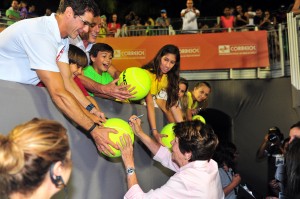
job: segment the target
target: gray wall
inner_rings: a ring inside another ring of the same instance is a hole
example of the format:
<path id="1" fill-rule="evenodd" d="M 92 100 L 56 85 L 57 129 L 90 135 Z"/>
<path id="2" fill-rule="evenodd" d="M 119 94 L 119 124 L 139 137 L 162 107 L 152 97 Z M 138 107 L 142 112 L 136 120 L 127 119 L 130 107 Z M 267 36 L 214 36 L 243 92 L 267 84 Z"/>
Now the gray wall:
<path id="1" fill-rule="evenodd" d="M 69 189 L 69 198 L 76 199 L 119 199 L 127 192 L 126 177 L 121 158 L 108 159 L 104 156 L 98 154 L 96 149 L 92 142 L 58 111 L 52 102 L 45 88 L 41 88 L 29 85 L 25 85 L 4 81 L 0 81 L 0 102 L 1 106 L 0 117 L 0 132 L 6 134 L 18 124 L 28 121 L 35 117 L 45 118 L 57 120 L 67 128 L 71 143 L 73 166 L 73 170 L 71 179 L 68 185 Z M 141 186 L 145 191 L 159 187 L 166 182 L 173 173 L 153 161 L 150 152 L 144 149 L 144 146 L 136 141 L 134 148 L 136 168 L 136 172 Z M 126 120 L 133 114 L 138 115 L 142 113 L 146 113 L 145 107 L 141 105 L 122 104 L 107 100 L 97 99 L 102 109 L 109 118 L 117 117 Z M 158 119 L 158 127 L 162 128 L 164 121 L 161 113 L 157 109 Z M 146 114 L 142 119 L 143 128 L 147 133 L 149 129 Z M 60 192 L 55 198 L 64 198 L 64 193 Z"/>
<path id="2" fill-rule="evenodd" d="M 290 126 L 299 120 L 299 115 L 296 109 L 293 108 L 292 97 L 292 89 L 290 81 L 290 78 L 277 78 L 279 79 L 261 80 L 236 80 L 214 81 L 209 81 L 212 87 L 212 93 L 209 99 L 209 107 L 222 111 L 232 118 L 232 140 L 236 145 L 240 154 L 238 161 L 238 169 L 240 172 L 243 182 L 249 183 L 250 185 L 255 186 L 255 190 L 264 195 L 267 191 L 267 159 L 258 163 L 255 159 L 255 155 L 257 150 L 262 142 L 265 135 L 270 127 L 275 126 L 279 127 L 286 137 L 288 137 Z M 191 87 L 196 82 L 191 82 Z"/>
<path id="3" fill-rule="evenodd" d="M 209 101 L 209 107 L 223 112 L 230 116 L 232 121 L 232 140 L 237 146 L 240 154 L 238 167 L 243 181 L 254 186 L 256 191 L 265 194 L 267 189 L 267 172 L 266 161 L 260 162 L 255 162 L 255 153 L 268 129 L 272 126 L 278 126 L 287 137 L 288 135 L 289 127 L 299 119 L 298 111 L 292 108 L 292 90 L 290 82 L 290 78 L 279 78 L 281 79 L 263 80 L 241 80 L 209 81 L 213 89 Z M 61 122 L 68 130 L 71 140 L 73 164 L 73 170 L 72 177 L 69 184 L 70 194 L 70 198 L 96 198 L 100 199 L 113 198 L 121 198 L 126 191 L 125 173 L 120 159 L 108 159 L 98 154 L 91 141 L 81 132 L 72 125 L 55 107 L 49 97 L 45 89 L 27 85 L 23 85 L 4 81 L 0 81 L 0 100 L 1 104 L 0 119 L 0 132 L 6 134 L 15 126 L 20 123 L 27 121 L 35 117 L 54 119 Z M 134 148 L 138 179 L 145 192 L 152 188 L 156 188 L 164 184 L 172 173 L 164 169 L 158 164 L 152 161 L 151 156 L 147 150 L 137 141 Z M 117 117 L 127 120 L 131 114 L 137 114 L 146 113 L 145 107 L 140 105 L 126 104 L 122 104 L 107 100 L 97 99 L 101 107 L 108 117 Z M 159 126 L 161 129 L 165 121 L 160 111 L 157 110 Z M 142 118 L 144 131 L 148 132 L 149 128 L 146 115 Z M 61 193 L 54 198 L 63 198 L 63 194 Z M 196 81 L 190 82 L 191 87 Z"/>

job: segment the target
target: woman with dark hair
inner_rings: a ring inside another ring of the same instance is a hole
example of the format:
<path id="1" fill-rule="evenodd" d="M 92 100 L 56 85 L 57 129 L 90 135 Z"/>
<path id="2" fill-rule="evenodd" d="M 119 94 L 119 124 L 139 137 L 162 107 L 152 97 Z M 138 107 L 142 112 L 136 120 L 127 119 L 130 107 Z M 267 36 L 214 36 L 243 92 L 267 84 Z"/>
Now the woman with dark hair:
<path id="1" fill-rule="evenodd" d="M 162 146 L 144 133 L 141 127 L 141 120 L 132 115 L 129 120 L 133 131 L 154 155 L 154 160 L 158 161 L 164 166 L 176 172 L 163 186 L 157 189 L 144 193 L 138 183 L 134 165 L 133 150 L 132 143 L 129 135 L 125 134 L 120 138 L 120 142 L 118 145 L 122 153 L 122 158 L 126 169 L 127 175 L 128 191 L 124 197 L 125 199 L 146 198 L 191 198 L 220 199 L 224 198 L 224 194 L 222 188 L 218 171 L 217 163 L 211 159 L 218 143 L 218 139 L 211 127 L 202 123 L 198 120 L 182 122 L 175 124 L 174 129 L 175 139 L 171 142 L 172 146 L 172 152 L 167 148 Z"/>
<path id="2" fill-rule="evenodd" d="M 285 192 L 289 199 L 299 199 L 300 197 L 300 188 L 299 190 L 300 184 L 300 138 L 294 138 L 294 140 L 290 143 L 285 158 L 286 156 L 286 163 L 287 183 L 287 188 Z"/>
<path id="3" fill-rule="evenodd" d="M 235 173 L 235 168 L 237 151 L 236 147 L 233 143 L 229 142 L 225 142 L 227 143 L 222 143 L 217 147 L 216 152 L 213 157 L 213 158 L 218 164 L 219 168 L 219 172 L 222 185 L 225 196 L 225 199 L 236 199 L 237 197 L 238 191 L 238 187 L 240 183 L 241 179 L 240 175 Z"/>
<path id="4" fill-rule="evenodd" d="M 147 64 L 142 67 L 144 69 L 148 72 L 151 80 L 151 88 L 148 94 L 145 99 L 147 107 L 148 114 L 148 118 L 152 132 L 157 141 L 161 143 L 161 137 L 156 125 L 155 110 L 155 106 L 159 107 L 165 114 L 169 122 L 179 122 L 183 121 L 181 111 L 178 105 L 178 84 L 179 80 L 180 60 L 180 52 L 177 46 L 168 44 L 162 47 L 158 52 L 154 58 Z"/>
<path id="5" fill-rule="evenodd" d="M 1 197 L 15 199 L 23 198 L 38 199 L 48 199 L 63 188 L 65 188 L 71 173 L 71 153 L 66 130 L 62 125 L 57 122 L 48 120 L 34 119 L 26 123 L 17 126 L 6 136 L 0 134 L 0 193 Z"/>

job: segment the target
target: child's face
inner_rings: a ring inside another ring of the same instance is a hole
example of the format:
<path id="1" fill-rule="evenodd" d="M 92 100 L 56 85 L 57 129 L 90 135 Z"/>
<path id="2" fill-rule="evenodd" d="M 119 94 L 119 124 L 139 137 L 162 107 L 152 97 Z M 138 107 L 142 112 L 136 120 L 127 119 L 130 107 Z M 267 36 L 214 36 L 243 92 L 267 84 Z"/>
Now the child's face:
<path id="1" fill-rule="evenodd" d="M 167 74 L 174 66 L 176 62 L 176 56 L 175 54 L 171 54 L 169 53 L 165 55 L 161 58 L 161 63 L 160 68 L 163 74 Z"/>
<path id="2" fill-rule="evenodd" d="M 210 88 L 207 88 L 209 87 L 202 85 L 204 86 L 197 87 L 199 88 L 194 88 L 193 93 L 193 95 L 196 100 L 196 101 L 201 102 L 207 99 L 210 93 Z"/>
<path id="3" fill-rule="evenodd" d="M 178 97 L 180 98 L 183 97 L 187 89 L 185 84 L 181 83 L 179 85 Z"/>
<path id="4" fill-rule="evenodd" d="M 82 67 L 78 67 L 78 65 L 76 64 L 70 64 L 70 70 L 72 74 L 73 79 L 74 77 L 82 74 Z"/>
<path id="5" fill-rule="evenodd" d="M 112 53 L 108 52 L 99 51 L 96 57 L 91 56 L 92 62 L 93 60 L 93 65 L 94 69 L 98 72 L 104 72 L 108 71 L 108 70 L 112 63 Z"/>

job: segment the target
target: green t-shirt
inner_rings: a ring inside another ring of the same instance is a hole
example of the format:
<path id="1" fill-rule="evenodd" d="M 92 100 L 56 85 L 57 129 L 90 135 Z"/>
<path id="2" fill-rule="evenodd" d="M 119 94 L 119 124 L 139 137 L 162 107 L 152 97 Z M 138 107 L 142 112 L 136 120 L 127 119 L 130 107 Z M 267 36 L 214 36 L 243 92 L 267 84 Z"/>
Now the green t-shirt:
<path id="1" fill-rule="evenodd" d="M 114 80 L 114 78 L 107 72 L 102 72 L 102 74 L 101 75 L 94 70 L 93 66 L 90 65 L 86 67 L 83 70 L 84 76 L 88 77 L 96 82 L 104 85 L 108 84 Z M 94 94 L 89 92 L 90 95 L 93 96 L 94 96 Z"/>
<path id="2" fill-rule="evenodd" d="M 9 17 L 11 15 L 19 20 L 21 19 L 21 17 L 20 12 L 10 9 L 6 10 L 6 16 Z M 11 25 L 17 21 L 15 20 L 8 20 L 7 23 L 9 25 Z"/>

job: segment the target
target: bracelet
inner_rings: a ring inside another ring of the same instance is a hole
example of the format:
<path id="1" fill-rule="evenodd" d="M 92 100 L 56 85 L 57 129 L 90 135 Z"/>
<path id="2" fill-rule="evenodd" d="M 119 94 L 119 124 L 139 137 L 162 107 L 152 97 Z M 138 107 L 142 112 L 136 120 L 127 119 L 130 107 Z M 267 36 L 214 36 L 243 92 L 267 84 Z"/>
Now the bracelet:
<path id="1" fill-rule="evenodd" d="M 157 130 L 158 129 L 154 128 L 150 130 L 152 131 L 151 132 L 156 130 L 157 132 Z"/>
<path id="2" fill-rule="evenodd" d="M 89 135 L 97 126 L 97 124 L 95 122 L 87 132 Z"/>
<path id="3" fill-rule="evenodd" d="M 92 104 L 89 104 L 86 108 L 86 110 L 90 111 L 89 112 L 94 108 L 96 107 L 91 103 Z"/>

